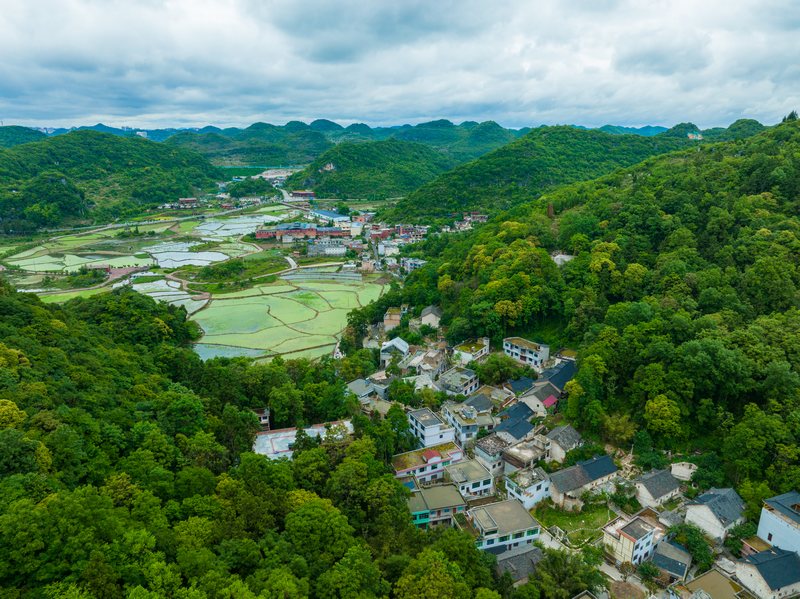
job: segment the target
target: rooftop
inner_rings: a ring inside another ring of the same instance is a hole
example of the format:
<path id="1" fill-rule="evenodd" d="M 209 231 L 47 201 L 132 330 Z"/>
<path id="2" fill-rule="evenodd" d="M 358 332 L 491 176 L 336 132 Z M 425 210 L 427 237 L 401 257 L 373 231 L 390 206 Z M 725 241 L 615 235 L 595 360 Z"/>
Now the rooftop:
<path id="1" fill-rule="evenodd" d="M 766 505 L 772 508 L 791 520 L 800 525 L 800 492 L 796 491 L 791 491 L 784 494 L 773 497 L 765 500 Z"/>
<path id="2" fill-rule="evenodd" d="M 445 424 L 440 417 L 428 408 L 422 408 L 409 412 L 409 416 L 414 417 L 423 427 L 436 426 L 441 426 Z"/>
<path id="3" fill-rule="evenodd" d="M 565 426 L 556 427 L 547 434 L 547 438 L 556 443 L 566 451 L 568 451 L 580 445 L 582 439 L 581 434 L 570 425 L 563 425 Z"/>
<path id="4" fill-rule="evenodd" d="M 508 475 L 507 478 L 509 478 L 521 488 L 525 489 L 549 479 L 548 475 L 541 467 L 529 467 L 524 469 L 518 470 Z"/>
<path id="5" fill-rule="evenodd" d="M 716 569 L 713 569 L 695 578 L 685 586 L 692 592 L 703 591 L 709 595 L 712 599 L 738 599 L 742 587 Z"/>
<path id="6" fill-rule="evenodd" d="M 468 510 L 468 515 L 484 530 L 492 530 L 496 529 L 499 536 L 526 529 L 540 525 L 517 499 L 509 499 L 509 500 L 488 504 Z"/>
<path id="7" fill-rule="evenodd" d="M 446 385 L 454 387 L 461 387 L 476 376 L 474 371 L 461 367 L 453 367 L 441 375 L 438 382 L 442 385 Z"/>
<path id="8" fill-rule="evenodd" d="M 491 474 L 479 461 L 472 459 L 447 466 L 445 469 L 452 481 L 458 484 L 476 481 L 482 481 L 491 478 Z"/>
<path id="9" fill-rule="evenodd" d="M 423 309 L 421 313 L 421 317 L 429 315 L 433 315 L 440 318 L 443 314 L 442 309 L 435 305 L 431 305 Z"/>
<path id="10" fill-rule="evenodd" d="M 636 540 L 643 538 L 654 531 L 654 527 L 653 527 L 640 518 L 635 518 L 619 530 L 628 536 Z"/>
<path id="11" fill-rule="evenodd" d="M 560 390 L 563 391 L 565 386 L 575 375 L 577 368 L 575 361 L 571 360 L 563 360 L 555 366 L 544 371 L 540 376 L 540 380 L 547 380 Z"/>
<path id="12" fill-rule="evenodd" d="M 654 499 L 663 497 L 676 490 L 680 487 L 680 483 L 676 478 L 671 475 L 671 470 L 653 470 L 642 475 L 636 482 L 642 484 Z"/>
<path id="13" fill-rule="evenodd" d="M 431 456 L 433 452 L 438 454 L 444 460 L 448 460 L 453 453 L 462 451 L 454 442 L 450 442 L 428 448 L 424 448 L 396 455 L 392 459 L 392 465 L 395 471 L 401 471 L 419 467 L 428 463 L 430 458 L 426 458 L 425 454 Z"/>
<path id="14" fill-rule="evenodd" d="M 311 210 L 312 214 L 322 216 L 327 218 L 336 219 L 349 219 L 349 217 L 334 211 L 318 209 Z"/>
<path id="15" fill-rule="evenodd" d="M 713 488 L 697 497 L 690 505 L 706 505 L 717 518 L 723 526 L 727 526 L 742 517 L 744 508 L 744 502 L 735 490 L 731 488 Z"/>
<path id="16" fill-rule="evenodd" d="M 508 381 L 508 385 L 513 393 L 516 395 L 520 395 L 531 389 L 535 383 L 535 379 L 528 377 L 520 377 L 520 378 Z"/>
<path id="17" fill-rule="evenodd" d="M 652 560 L 654 564 L 663 570 L 680 579 L 685 579 L 692 561 L 691 556 L 686 549 L 673 542 L 663 540 L 656 548 Z"/>
<path id="18" fill-rule="evenodd" d="M 455 484 L 443 484 L 420 489 L 413 492 L 408 501 L 409 509 L 412 513 L 435 510 L 467 504 Z"/>
<path id="19" fill-rule="evenodd" d="M 551 474 L 550 477 L 553 484 L 558 490 L 564 493 L 578 489 L 594 481 L 609 475 L 617 471 L 616 467 L 611 459 L 608 455 L 602 455 L 576 464 L 572 466 L 558 471 Z"/>
<path id="20" fill-rule="evenodd" d="M 543 559 L 544 555 L 541 549 L 532 545 L 523 545 L 497 555 L 497 570 L 500 575 L 508 572 L 514 581 L 518 581 L 529 577 L 535 570 L 537 563 Z"/>
<path id="21" fill-rule="evenodd" d="M 534 351 L 539 351 L 545 348 L 549 348 L 549 346 L 531 341 L 521 337 L 507 337 L 502 341 L 508 342 L 520 347 Z"/>
<path id="22" fill-rule="evenodd" d="M 800 556 L 796 552 L 773 548 L 773 549 L 746 557 L 743 561 L 754 566 L 772 591 L 776 591 L 795 584 L 800 583 Z"/>
<path id="23" fill-rule="evenodd" d="M 462 343 L 456 346 L 455 349 L 462 352 L 469 353 L 474 353 L 482 349 L 488 345 L 484 339 L 480 339 L 478 340 L 469 340 Z"/>
<path id="24" fill-rule="evenodd" d="M 495 434 L 491 434 L 477 441 L 475 447 L 479 448 L 489 455 L 493 455 L 498 454 L 511 445 L 511 443 Z"/>

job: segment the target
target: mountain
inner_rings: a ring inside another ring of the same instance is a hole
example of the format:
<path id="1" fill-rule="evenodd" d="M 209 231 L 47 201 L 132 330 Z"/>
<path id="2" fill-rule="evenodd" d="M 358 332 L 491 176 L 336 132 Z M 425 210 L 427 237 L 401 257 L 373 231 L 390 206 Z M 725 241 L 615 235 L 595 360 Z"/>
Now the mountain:
<path id="1" fill-rule="evenodd" d="M 403 195 L 417 188 L 453 166 L 453 160 L 427 145 L 390 138 L 382 141 L 358 142 L 343 142 L 328 150 L 303 170 L 291 176 L 285 186 L 290 189 L 300 189 L 313 188 L 318 197 L 379 199 Z"/>
<path id="2" fill-rule="evenodd" d="M 0 148 L 9 148 L 18 145 L 35 141 L 46 139 L 46 134 L 34 129 L 20 126 L 2 126 L 0 129 Z"/>
<path id="3" fill-rule="evenodd" d="M 645 136 L 649 137 L 663 133 L 669 130 L 665 127 L 648 125 L 639 128 L 614 125 L 605 125 L 599 128 L 599 130 L 607 133 L 616 134 L 631 134 Z"/>
<path id="4" fill-rule="evenodd" d="M 159 204 L 213 185 L 215 180 L 222 178 L 222 174 L 198 153 L 150 141 L 136 136 L 128 138 L 87 130 L 81 130 L 0 151 L 0 221 L 5 231 L 56 225 L 66 220 L 84 218 L 91 211 L 108 216 L 139 209 L 143 205 Z"/>
<path id="5" fill-rule="evenodd" d="M 425 220 L 471 210 L 497 212 L 539 196 L 545 190 L 560 184 L 597 177 L 620 167 L 634 164 L 649 156 L 682 148 L 688 141 L 657 136 L 614 135 L 592 130 L 582 130 L 567 126 L 537 128 L 520 138 L 473 161 L 460 166 L 423 186 L 400 202 L 383 216 L 395 220 Z"/>
<path id="6" fill-rule="evenodd" d="M 766 129 L 766 127 L 756 120 L 750 119 L 739 119 L 733 123 L 727 128 L 717 128 L 707 129 L 702 131 L 703 138 L 708 141 L 728 141 L 750 137 Z"/>

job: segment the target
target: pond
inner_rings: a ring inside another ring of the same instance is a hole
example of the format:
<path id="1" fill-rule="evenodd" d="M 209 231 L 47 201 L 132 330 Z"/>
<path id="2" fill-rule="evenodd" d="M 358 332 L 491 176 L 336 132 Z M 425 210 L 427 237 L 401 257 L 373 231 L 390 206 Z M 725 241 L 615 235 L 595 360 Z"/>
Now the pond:
<path id="1" fill-rule="evenodd" d="M 230 218 L 226 218 L 208 219 L 194 229 L 194 233 L 205 237 L 217 239 L 224 239 L 232 237 L 238 237 L 254 232 L 265 223 L 280 222 L 284 217 L 265 214 L 259 214 L 257 215 L 248 215 Z"/>
<path id="2" fill-rule="evenodd" d="M 165 268 L 176 268 L 189 265 L 200 266 L 206 266 L 212 263 L 223 261 L 228 259 L 227 255 L 221 252 L 209 251 L 192 252 L 191 248 L 200 244 L 200 242 L 165 242 L 156 245 L 143 248 L 143 251 L 149 253 L 157 262 L 160 267 Z"/>

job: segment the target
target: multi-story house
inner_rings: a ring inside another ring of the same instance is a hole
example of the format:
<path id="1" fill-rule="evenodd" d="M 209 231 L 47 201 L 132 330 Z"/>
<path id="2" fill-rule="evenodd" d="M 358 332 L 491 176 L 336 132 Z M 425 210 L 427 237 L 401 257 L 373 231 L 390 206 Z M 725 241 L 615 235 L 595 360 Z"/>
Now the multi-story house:
<path id="1" fill-rule="evenodd" d="M 402 317 L 401 309 L 398 307 L 389 307 L 385 313 L 383 322 L 384 326 L 384 331 L 388 332 L 400 325 Z"/>
<path id="2" fill-rule="evenodd" d="M 445 468 L 445 478 L 457 485 L 459 490 L 464 497 L 472 498 L 495 494 L 494 480 L 491 474 L 479 460 L 472 459 L 455 463 L 450 465 Z"/>
<path id="3" fill-rule="evenodd" d="M 504 463 L 503 456 L 503 451 L 512 445 L 511 441 L 505 437 L 494 433 L 477 441 L 474 447 L 474 455 L 476 459 L 482 463 L 493 476 L 498 476 L 503 474 Z"/>
<path id="4" fill-rule="evenodd" d="M 429 447 L 455 441 L 455 430 L 443 421 L 442 418 L 433 412 L 428 408 L 421 408 L 407 413 L 411 431 L 423 447 Z"/>
<path id="5" fill-rule="evenodd" d="M 550 480 L 548 475 L 541 467 L 528 467 L 528 468 L 517 470 L 505 476 L 505 485 L 508 495 L 520 501 L 524 507 L 528 510 L 532 509 L 536 504 L 550 496 Z"/>
<path id="6" fill-rule="evenodd" d="M 479 360 L 489 354 L 490 348 L 490 342 L 489 338 L 481 338 L 479 339 L 466 341 L 454 347 L 453 352 L 453 358 L 455 362 L 466 365 L 473 361 Z"/>
<path id="7" fill-rule="evenodd" d="M 486 396 L 476 395 L 461 403 L 445 402 L 442 407 L 442 414 L 447 422 L 454 428 L 457 441 L 463 448 L 475 442 L 478 432 L 482 430 L 493 430 L 497 420 L 492 416 L 492 404 Z"/>
<path id="8" fill-rule="evenodd" d="M 779 548 L 800 553 L 800 491 L 792 491 L 765 500 L 762 509 L 757 531 L 758 537 Z"/>
<path id="9" fill-rule="evenodd" d="M 613 558 L 617 565 L 628 562 L 634 565 L 638 565 L 647 559 L 653 554 L 656 538 L 656 528 L 638 516 L 632 519 L 621 516 L 612 521 L 603 528 L 603 540 L 607 553 Z"/>
<path id="10" fill-rule="evenodd" d="M 399 337 L 396 337 L 381 344 L 380 355 L 380 365 L 384 368 L 394 361 L 399 362 L 409 354 L 409 345 L 406 341 Z"/>
<path id="11" fill-rule="evenodd" d="M 549 459 L 549 455 L 550 441 L 544 435 L 538 434 L 534 434 L 533 438 L 527 441 L 520 442 L 502 451 L 502 456 L 504 463 L 503 472 L 507 475 L 516 471 L 525 469 L 536 465 L 540 461 Z"/>
<path id="12" fill-rule="evenodd" d="M 394 476 L 410 487 L 415 487 L 414 481 L 425 483 L 443 479 L 445 466 L 461 461 L 464 456 L 463 450 L 454 443 L 450 442 L 437 446 L 424 448 L 396 455 L 391 459 Z"/>
<path id="13" fill-rule="evenodd" d="M 478 378 L 475 372 L 469 369 L 457 366 L 452 368 L 441 374 L 438 382 L 440 387 L 449 395 L 463 395 L 468 396 L 475 392 L 479 386 Z"/>
<path id="14" fill-rule="evenodd" d="M 539 524 L 517 499 L 510 499 L 505 501 L 498 502 L 472 508 L 467 511 L 464 519 L 456 519 L 457 525 L 474 536 L 476 547 L 482 550 L 497 554 L 525 545 L 530 545 L 538 538 L 541 528 Z"/>
<path id="15" fill-rule="evenodd" d="M 438 525 L 452 525 L 455 515 L 464 512 L 467 504 L 455 484 L 444 484 L 421 488 L 412 492 L 411 496 L 407 501 L 414 525 L 420 528 L 427 528 Z"/>
<path id="16" fill-rule="evenodd" d="M 503 340 L 503 349 L 505 354 L 515 360 L 525 365 L 530 366 L 539 371 L 543 370 L 550 357 L 550 349 L 548 345 L 538 343 L 519 337 L 508 337 Z"/>

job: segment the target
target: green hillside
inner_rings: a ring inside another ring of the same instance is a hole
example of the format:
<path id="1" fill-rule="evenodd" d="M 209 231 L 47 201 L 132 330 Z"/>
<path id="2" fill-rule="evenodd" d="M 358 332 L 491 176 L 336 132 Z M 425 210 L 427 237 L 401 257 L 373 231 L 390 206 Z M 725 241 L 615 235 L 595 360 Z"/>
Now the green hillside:
<path id="1" fill-rule="evenodd" d="M 417 188 L 453 166 L 453 161 L 428 145 L 389 139 L 383 141 L 351 143 L 344 142 L 327 151 L 305 169 L 295 174 L 287 180 L 286 187 L 290 189 L 300 189 L 313 188 L 318 197 L 383 199 L 403 195 Z"/>
<path id="2" fill-rule="evenodd" d="M 17 231 L 58 224 L 70 219 L 85 218 L 90 211 L 106 216 L 139 209 L 144 205 L 159 204 L 213 185 L 223 175 L 199 154 L 136 137 L 126 138 L 85 129 L 0 151 L 0 217 L 4 231 Z"/>
<path id="3" fill-rule="evenodd" d="M 2 126 L 0 129 L 0 148 L 9 148 L 18 145 L 35 141 L 40 141 L 47 138 L 46 134 L 32 128 L 17 126 Z"/>
<path id="4" fill-rule="evenodd" d="M 453 213 L 469 210 L 496 212 L 537 197 L 545 190 L 559 184 L 596 177 L 620 167 L 634 164 L 649 156 L 674 150 L 684 146 L 687 142 L 681 139 L 670 139 L 629 135 L 614 135 L 592 130 L 582 130 L 567 126 L 537 128 L 519 139 L 441 176 L 410 195 L 398 204 L 386 217 L 401 220 L 446 217 Z"/>

